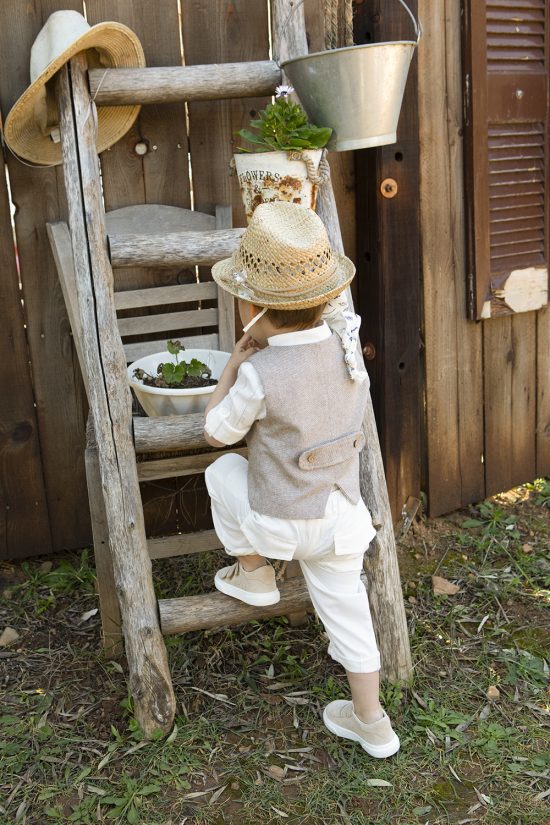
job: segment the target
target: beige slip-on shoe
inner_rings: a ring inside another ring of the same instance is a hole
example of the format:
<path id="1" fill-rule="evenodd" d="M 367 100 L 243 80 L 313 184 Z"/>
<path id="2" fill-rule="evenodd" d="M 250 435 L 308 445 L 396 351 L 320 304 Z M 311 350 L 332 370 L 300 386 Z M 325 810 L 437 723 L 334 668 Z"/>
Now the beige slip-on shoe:
<path id="1" fill-rule="evenodd" d="M 238 561 L 236 563 L 220 570 L 216 574 L 214 584 L 219 591 L 242 601 L 247 604 L 254 606 L 265 606 L 277 603 L 280 599 L 280 593 L 276 585 L 275 572 L 270 563 L 249 572 L 244 570 Z"/>
<path id="2" fill-rule="evenodd" d="M 372 723 L 364 723 L 354 714 L 352 701 L 337 700 L 328 704 L 324 710 L 323 719 L 325 726 L 334 734 L 360 743 L 364 750 L 370 755 L 376 758 L 385 758 L 395 754 L 399 749 L 401 743 L 392 728 L 390 719 L 385 712 L 382 718 Z"/>

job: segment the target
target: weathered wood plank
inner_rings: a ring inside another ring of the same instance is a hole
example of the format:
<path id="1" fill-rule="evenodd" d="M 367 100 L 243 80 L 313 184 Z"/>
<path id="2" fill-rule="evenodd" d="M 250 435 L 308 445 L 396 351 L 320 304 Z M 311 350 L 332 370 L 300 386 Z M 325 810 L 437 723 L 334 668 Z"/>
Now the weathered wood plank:
<path id="1" fill-rule="evenodd" d="M 273 94 L 275 88 L 281 81 L 281 70 L 274 61 L 262 61 L 216 64 L 198 66 L 171 66 L 136 69 L 93 70 L 89 72 L 90 90 L 98 105 L 113 105 L 129 103 L 143 104 L 256 97 Z"/>
<path id="2" fill-rule="evenodd" d="M 61 169 L 33 168 L 19 162 L 7 151 L 6 156 L 13 199 L 16 206 L 15 222 L 27 328 L 26 332 L 32 369 L 35 407 L 53 550 L 85 546 L 91 541 L 84 464 L 85 426 L 87 414 L 87 405 L 76 354 L 73 347 L 62 293 L 46 234 L 46 221 L 63 219 L 66 210 Z M 4 117 L 28 85 L 30 51 L 33 42 L 49 14 L 61 8 L 58 0 L 37 0 L 29 6 L 24 3 L 0 3 L 0 101 Z M 82 11 L 82 0 L 68 0 L 64 8 Z M 50 548 L 49 539 L 45 537 L 45 548 Z M 34 552 L 44 552 L 39 544 Z"/>
<path id="3" fill-rule="evenodd" d="M 218 315 L 217 309 L 200 309 L 178 312 L 119 319 L 118 323 L 120 334 L 123 336 L 153 333 L 170 330 L 195 328 L 201 326 L 207 327 L 217 325 Z"/>
<path id="4" fill-rule="evenodd" d="M 331 177 L 340 223 L 345 254 L 355 262 L 357 261 L 357 226 L 356 203 L 356 187 L 355 174 L 356 152 L 329 152 L 328 157 L 331 170 Z M 324 17 L 324 4 L 322 0 L 305 0 L 304 9 L 307 41 L 310 52 L 323 51 L 326 47 L 326 35 Z M 352 282 L 352 296 L 357 306 L 357 279 Z M 339 12 L 343 7 L 344 3 L 339 3 Z"/>
<path id="5" fill-rule="evenodd" d="M 536 445 L 534 436 L 536 410 L 535 313 L 527 313 L 522 315 L 493 318 L 483 322 L 484 343 L 485 447 L 486 496 L 507 490 L 517 484 L 533 479 L 536 474 Z"/>
<path id="6" fill-rule="evenodd" d="M 223 451 L 214 451 L 190 456 L 178 456 L 156 460 L 139 461 L 137 467 L 140 482 L 157 480 L 203 473 L 209 465 L 219 458 Z M 247 447 L 232 448 L 229 452 L 247 457 Z"/>
<path id="7" fill-rule="evenodd" d="M 281 596 L 277 604 L 266 607 L 251 607 L 219 592 L 205 595 L 159 600 L 159 608 L 162 630 L 165 635 L 176 633 L 189 632 L 200 629 L 215 629 L 278 616 L 299 613 L 305 610 L 313 611 L 304 577 L 295 577 L 278 584 Z"/>
<path id="8" fill-rule="evenodd" d="M 177 232 L 212 230 L 216 225 L 214 216 L 182 207 L 159 204 L 145 203 L 122 207 L 106 213 L 106 223 L 108 234 L 117 235 L 137 234 L 154 235 Z"/>
<path id="9" fill-rule="evenodd" d="M 108 211 L 140 204 L 155 205 L 168 205 L 187 208 L 191 207 L 186 109 L 183 102 L 164 104 L 154 104 L 143 107 L 133 128 L 110 150 L 101 154 L 101 165 L 106 207 Z M 148 67 L 181 66 L 180 22 L 177 0 L 157 0 L 153 3 L 137 2 L 133 0 L 86 0 L 87 20 L 92 24 L 107 20 L 115 20 L 129 26 L 140 38 Z M 176 266 L 171 268 L 145 267 L 115 268 L 116 291 L 194 282 L 196 278 L 194 268 Z M 158 496 L 158 491 L 151 490 L 146 515 L 147 528 L 173 533 L 178 531 L 179 525 L 176 509 L 169 500 Z M 144 144 L 147 150 L 145 155 L 136 154 L 135 148 L 137 143 Z M 148 499 L 149 493 L 144 489 L 144 497 Z M 178 486 L 173 483 L 174 495 Z M 130 346 L 137 347 L 137 341 Z"/>
<path id="10" fill-rule="evenodd" d="M 455 3 L 435 4 L 419 0 L 419 16 L 425 26 L 419 47 L 420 216 L 423 271 L 425 367 L 426 375 L 426 424 L 429 506 L 431 516 L 451 511 L 470 501 L 478 501 L 484 497 L 483 446 L 482 347 L 480 326 L 466 321 L 466 272 L 465 268 L 462 148 L 462 95 L 457 67 L 460 56 L 460 9 Z"/>
<path id="11" fill-rule="evenodd" d="M 361 493 L 371 513 L 378 532 L 372 546 L 372 553 L 365 558 L 365 568 L 368 578 L 369 599 L 372 610 L 373 621 L 381 654 L 383 676 L 393 681 L 403 681 L 411 678 L 412 666 L 406 619 L 399 573 L 393 527 L 380 449 L 372 405 L 369 398 L 363 426 L 369 448 L 361 452 Z M 281 61 L 307 52 L 303 7 L 297 5 L 289 18 L 291 3 L 287 0 L 272 0 L 272 28 L 274 40 L 274 53 Z M 332 247 L 338 253 L 343 253 L 343 244 L 332 186 L 328 183 L 321 187 L 318 195 L 317 210 L 326 225 Z M 348 288 L 347 297 L 349 304 L 354 305 Z M 294 612 L 286 609 L 285 613 Z"/>
<path id="12" fill-rule="evenodd" d="M 537 399 L 536 406 L 537 410 L 536 431 L 536 477 L 550 476 L 550 384 L 549 380 L 550 372 L 550 305 L 537 313 Z"/>
<path id="13" fill-rule="evenodd" d="M 164 416 L 156 417 L 134 416 L 133 421 L 134 443 L 137 454 L 172 450 L 199 449 L 208 446 L 204 436 L 204 415 L 200 413 L 191 413 L 183 416 Z"/>
<path id="14" fill-rule="evenodd" d="M 191 302 L 199 300 L 215 300 L 217 295 L 217 288 L 215 282 L 206 283 L 186 284 L 138 290 L 132 290 L 116 293 L 114 298 L 116 310 L 122 310 L 170 304 Z"/>
<path id="15" fill-rule="evenodd" d="M 168 233 L 162 236 L 140 235 L 109 235 L 110 256 L 113 267 L 121 267 L 132 266 L 145 267 L 153 265 L 157 267 L 166 267 L 204 265 L 211 265 L 233 253 L 244 230 L 237 228 L 203 232 Z"/>
<path id="16" fill-rule="evenodd" d="M 250 117 L 266 104 L 268 98 L 256 97 L 251 99 L 202 102 L 192 102 L 188 105 L 191 159 L 196 209 L 213 213 L 216 204 L 233 204 L 233 226 L 245 226 L 246 222 L 237 179 L 229 176 L 229 163 L 240 139 L 235 135 L 238 130 L 249 125 Z M 256 0 L 241 0 L 237 3 L 229 3 L 224 0 L 183 0 L 181 4 L 183 25 L 182 30 L 186 66 L 201 64 L 265 60 L 269 57 L 267 3 Z"/>
<path id="17" fill-rule="evenodd" d="M 358 217 L 360 229 L 358 267 L 359 312 L 363 319 L 363 342 L 368 345 L 369 359 L 367 363 L 372 380 L 374 404 L 393 520 L 397 520 L 409 496 L 419 497 L 421 488 L 420 440 L 422 399 L 420 340 L 419 159 L 418 140 L 417 59 L 412 59 L 398 126 L 398 143 L 357 153 L 357 174 L 361 184 L 357 199 Z M 383 39 L 398 40 L 410 38 L 411 20 L 398 3 L 391 3 L 381 17 L 377 0 L 367 0 L 356 10 L 355 21 L 358 43 L 378 42 Z M 387 178 L 396 180 L 397 194 L 392 198 L 384 197 L 379 186 Z M 416 14 L 416 2 L 411 2 L 411 11 Z"/>
<path id="18" fill-rule="evenodd" d="M 124 653 L 122 627 L 122 619 L 116 589 L 106 512 L 101 480 L 98 451 L 92 418 L 89 418 L 87 429 L 87 444 L 85 454 L 86 474 L 93 535 L 95 564 L 100 608 L 103 651 L 107 659 L 118 658 Z"/>
<path id="19" fill-rule="evenodd" d="M 31 555 L 37 552 L 48 553 L 51 549 L 51 536 L 34 398 L 24 325 L 25 321 L 19 288 L 4 162 L 0 157 L 0 305 L 0 428 L 0 559 L 9 559 Z"/>
<path id="20" fill-rule="evenodd" d="M 159 352 L 163 352 L 167 350 L 167 338 L 162 340 L 144 341 L 128 344 L 124 344 L 124 350 L 127 362 L 130 363 L 143 357 Z M 220 349 L 217 332 L 207 335 L 200 335 L 184 337 L 178 337 L 184 347 L 188 348 L 207 349 Z"/>
<path id="21" fill-rule="evenodd" d="M 218 333 L 221 350 L 231 352 L 234 346 L 236 338 L 235 309 L 235 298 L 227 291 L 219 287 L 217 291 L 218 315 Z M 232 211 L 230 206 L 217 205 L 215 216 L 217 230 L 227 229 L 231 227 L 232 215 Z"/>
<path id="22" fill-rule="evenodd" d="M 251 621 L 285 615 L 306 609 L 312 609 L 305 581 L 301 576 L 279 585 L 281 599 L 277 604 L 266 607 L 253 607 L 220 593 L 202 594 L 204 595 L 159 600 L 159 608 L 162 632 L 166 634 L 189 632 L 201 629 L 212 629 L 236 625 Z"/>
<path id="23" fill-rule="evenodd" d="M 126 362 L 117 328 L 113 300 L 112 274 L 105 243 L 105 228 L 98 158 L 95 149 L 95 128 L 92 119 L 88 117 L 90 101 L 87 85 L 87 69 L 85 53 L 81 53 L 60 71 L 56 88 L 60 118 L 63 167 L 69 215 L 82 339 L 82 354 L 85 361 L 89 399 L 97 440 L 102 490 L 108 491 L 104 501 L 116 586 L 122 618 L 126 652 L 130 674 L 130 689 L 134 698 L 136 716 L 146 736 L 171 729 L 175 710 L 175 703 L 164 645 L 160 636 L 156 608 L 131 431 L 131 396 L 126 380 Z"/>
<path id="24" fill-rule="evenodd" d="M 214 530 L 203 530 L 197 532 L 161 537 L 148 540 L 148 551 L 151 559 L 161 559 L 206 552 L 213 550 L 221 549 L 222 545 Z"/>

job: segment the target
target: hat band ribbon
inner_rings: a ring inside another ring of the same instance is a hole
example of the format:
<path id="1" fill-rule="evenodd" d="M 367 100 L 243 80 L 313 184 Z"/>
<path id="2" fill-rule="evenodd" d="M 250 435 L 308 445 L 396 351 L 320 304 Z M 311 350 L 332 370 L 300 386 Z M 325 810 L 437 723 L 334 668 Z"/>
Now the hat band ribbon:
<path id="1" fill-rule="evenodd" d="M 241 270 L 231 273 L 231 277 L 237 287 L 242 287 L 249 290 L 258 296 L 279 297 L 292 297 L 306 294 L 317 288 L 322 288 L 333 278 L 337 268 L 337 261 L 334 265 L 322 280 L 317 280 L 309 288 L 303 284 L 299 285 L 294 288 L 284 287 L 280 289 L 272 289 L 257 285 L 251 283 L 246 276 L 246 270 Z"/>

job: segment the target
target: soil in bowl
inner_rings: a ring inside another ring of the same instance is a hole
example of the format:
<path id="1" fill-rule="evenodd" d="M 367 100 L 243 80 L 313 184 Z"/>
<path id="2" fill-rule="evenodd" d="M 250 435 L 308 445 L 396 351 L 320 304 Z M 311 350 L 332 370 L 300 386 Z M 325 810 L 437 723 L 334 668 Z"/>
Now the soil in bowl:
<path id="1" fill-rule="evenodd" d="M 188 362 L 179 360 L 179 354 L 184 348 L 180 341 L 169 340 L 167 344 L 168 351 L 177 358 L 175 362 L 158 363 L 157 374 L 153 375 L 140 368 L 134 370 L 134 377 L 147 386 L 169 389 L 192 389 L 212 386 L 218 383 L 217 379 L 212 378 L 211 369 L 204 363 L 195 358 Z"/>

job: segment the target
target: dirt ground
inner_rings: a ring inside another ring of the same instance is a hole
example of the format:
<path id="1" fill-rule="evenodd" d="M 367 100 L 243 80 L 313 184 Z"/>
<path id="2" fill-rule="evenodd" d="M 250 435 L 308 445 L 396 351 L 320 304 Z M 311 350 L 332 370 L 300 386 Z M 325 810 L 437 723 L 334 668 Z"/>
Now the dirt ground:
<path id="1" fill-rule="evenodd" d="M 322 708 L 329 700 L 349 696 L 341 668 L 326 656 L 327 636 L 313 614 L 304 627 L 290 628 L 284 618 L 216 631 L 166 638 L 178 704 L 176 725 L 169 737 L 146 743 L 133 717 L 123 662 L 108 662 L 101 656 L 97 594 L 91 550 L 0 565 L 0 634 L 8 628 L 18 635 L 0 640 L 0 823 L 31 825 L 110 822 L 173 825 L 262 825 L 285 822 L 293 825 L 436 824 L 542 825 L 549 822 L 550 774 L 548 679 L 550 561 L 550 483 L 542 479 L 443 518 L 428 520 L 420 514 L 399 545 L 400 565 L 414 665 L 414 679 L 410 685 L 383 684 L 383 702 L 401 739 L 401 751 L 389 760 L 372 760 L 355 744 L 333 738 L 322 725 Z M 212 589 L 212 578 L 224 555 L 215 552 L 201 557 L 154 562 L 159 595 L 193 594 Z M 434 574 L 447 582 L 449 595 L 434 594 Z"/>

